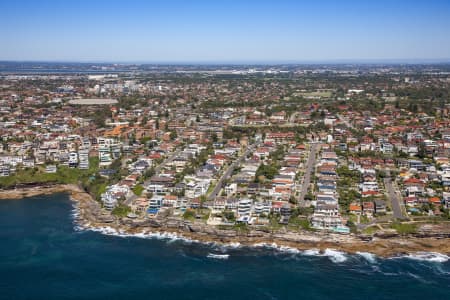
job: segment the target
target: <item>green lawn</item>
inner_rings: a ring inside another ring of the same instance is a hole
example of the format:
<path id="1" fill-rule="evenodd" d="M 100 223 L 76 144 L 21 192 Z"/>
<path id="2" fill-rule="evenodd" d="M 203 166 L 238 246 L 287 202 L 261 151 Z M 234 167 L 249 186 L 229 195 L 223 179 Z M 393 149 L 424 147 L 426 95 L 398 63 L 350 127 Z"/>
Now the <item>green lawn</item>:
<path id="1" fill-rule="evenodd" d="M 186 220 L 194 221 L 195 219 L 195 211 L 191 209 L 188 209 L 184 212 L 183 217 Z"/>
<path id="2" fill-rule="evenodd" d="M 365 234 L 371 235 L 378 231 L 380 229 L 376 226 L 372 226 L 365 228 L 362 232 Z"/>
<path id="3" fill-rule="evenodd" d="M 327 98 L 331 97 L 332 93 L 327 91 L 321 92 L 316 91 L 312 92 L 305 92 L 299 93 L 304 97 L 323 97 Z"/>
<path id="4" fill-rule="evenodd" d="M 70 168 L 66 166 L 58 166 L 56 173 L 45 173 L 45 167 L 41 166 L 32 168 L 20 169 L 13 175 L 5 177 L 0 177 L 0 188 L 10 188 L 20 184 L 43 184 L 47 183 L 66 184 L 76 184 L 80 182 L 84 183 L 88 181 L 90 177 L 94 175 L 98 170 L 98 159 L 93 157 L 90 161 L 90 168 L 87 170 L 82 170 L 75 168 Z"/>
<path id="5" fill-rule="evenodd" d="M 311 226 L 311 224 L 308 219 L 304 218 L 295 217 L 291 216 L 291 217 L 289 220 L 288 228 L 298 230 L 298 229 L 309 230 L 313 230 L 313 228 Z"/>
<path id="6" fill-rule="evenodd" d="M 417 231 L 417 225 L 413 224 L 403 223 L 393 223 L 391 226 L 391 228 L 395 229 L 399 234 L 409 234 L 416 233 Z"/>

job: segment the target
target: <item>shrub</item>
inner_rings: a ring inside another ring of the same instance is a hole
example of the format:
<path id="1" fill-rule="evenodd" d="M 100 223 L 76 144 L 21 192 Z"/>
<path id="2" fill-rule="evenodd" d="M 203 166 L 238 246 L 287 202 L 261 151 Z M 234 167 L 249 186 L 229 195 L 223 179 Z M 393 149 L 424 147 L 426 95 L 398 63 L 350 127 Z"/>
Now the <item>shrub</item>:
<path id="1" fill-rule="evenodd" d="M 118 217 L 123 217 L 127 216 L 128 213 L 131 212 L 131 208 L 125 205 L 121 204 L 117 205 L 112 211 L 112 214 Z"/>
<path id="2" fill-rule="evenodd" d="M 184 212 L 183 217 L 185 219 L 190 220 L 194 220 L 195 218 L 195 211 L 190 209 L 188 209 Z"/>
<path id="3" fill-rule="evenodd" d="M 391 228 L 395 229 L 399 234 L 412 234 L 417 232 L 417 227 L 415 224 L 405 223 L 393 223 L 391 226 Z"/>

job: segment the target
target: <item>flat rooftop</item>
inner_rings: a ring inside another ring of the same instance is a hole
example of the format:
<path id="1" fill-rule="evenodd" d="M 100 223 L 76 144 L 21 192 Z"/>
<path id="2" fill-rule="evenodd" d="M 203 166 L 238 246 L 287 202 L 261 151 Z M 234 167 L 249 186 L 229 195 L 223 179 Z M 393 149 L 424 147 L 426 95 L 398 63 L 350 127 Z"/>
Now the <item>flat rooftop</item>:
<path id="1" fill-rule="evenodd" d="M 114 99 L 72 99 L 74 100 L 69 100 L 69 104 L 80 105 L 103 105 L 114 104 L 118 103 L 118 101 Z"/>

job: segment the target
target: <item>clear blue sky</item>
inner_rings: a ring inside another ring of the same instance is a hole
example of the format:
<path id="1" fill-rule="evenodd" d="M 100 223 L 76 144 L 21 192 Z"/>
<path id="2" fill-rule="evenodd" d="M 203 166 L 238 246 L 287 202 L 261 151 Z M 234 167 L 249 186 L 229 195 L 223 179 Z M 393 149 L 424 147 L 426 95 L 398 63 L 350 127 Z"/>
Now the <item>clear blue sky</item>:
<path id="1" fill-rule="evenodd" d="M 358 0 L 274 1 L 192 0 L 138 1 L 132 0 L 116 1 L 76 0 L 44 1 L 0 0 L 0 60 L 101 61 L 130 62 L 299 62 L 349 60 L 353 61 L 370 60 L 413 60 L 417 59 L 450 60 L 450 0 L 408 0 Z"/>

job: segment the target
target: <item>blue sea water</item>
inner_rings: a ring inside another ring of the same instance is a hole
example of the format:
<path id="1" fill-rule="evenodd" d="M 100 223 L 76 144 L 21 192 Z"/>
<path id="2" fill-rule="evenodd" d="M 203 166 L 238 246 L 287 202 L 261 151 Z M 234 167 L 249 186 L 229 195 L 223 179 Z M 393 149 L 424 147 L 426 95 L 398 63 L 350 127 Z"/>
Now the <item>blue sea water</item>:
<path id="1" fill-rule="evenodd" d="M 65 194 L 41 196 L 19 200 L 0 200 L 0 299 L 254 299 L 409 299 L 450 299 L 450 261 L 433 262 L 406 258 L 386 259 L 373 258 L 366 255 L 347 255 L 331 252 L 326 256 L 307 255 L 293 251 L 280 251 L 266 247 L 250 248 L 223 248 L 180 241 L 113 236 L 91 231 L 80 231 L 75 228 L 72 216 L 73 204 Z M 228 259 L 207 258 L 209 253 L 219 253 L 223 251 L 230 255 Z"/>

